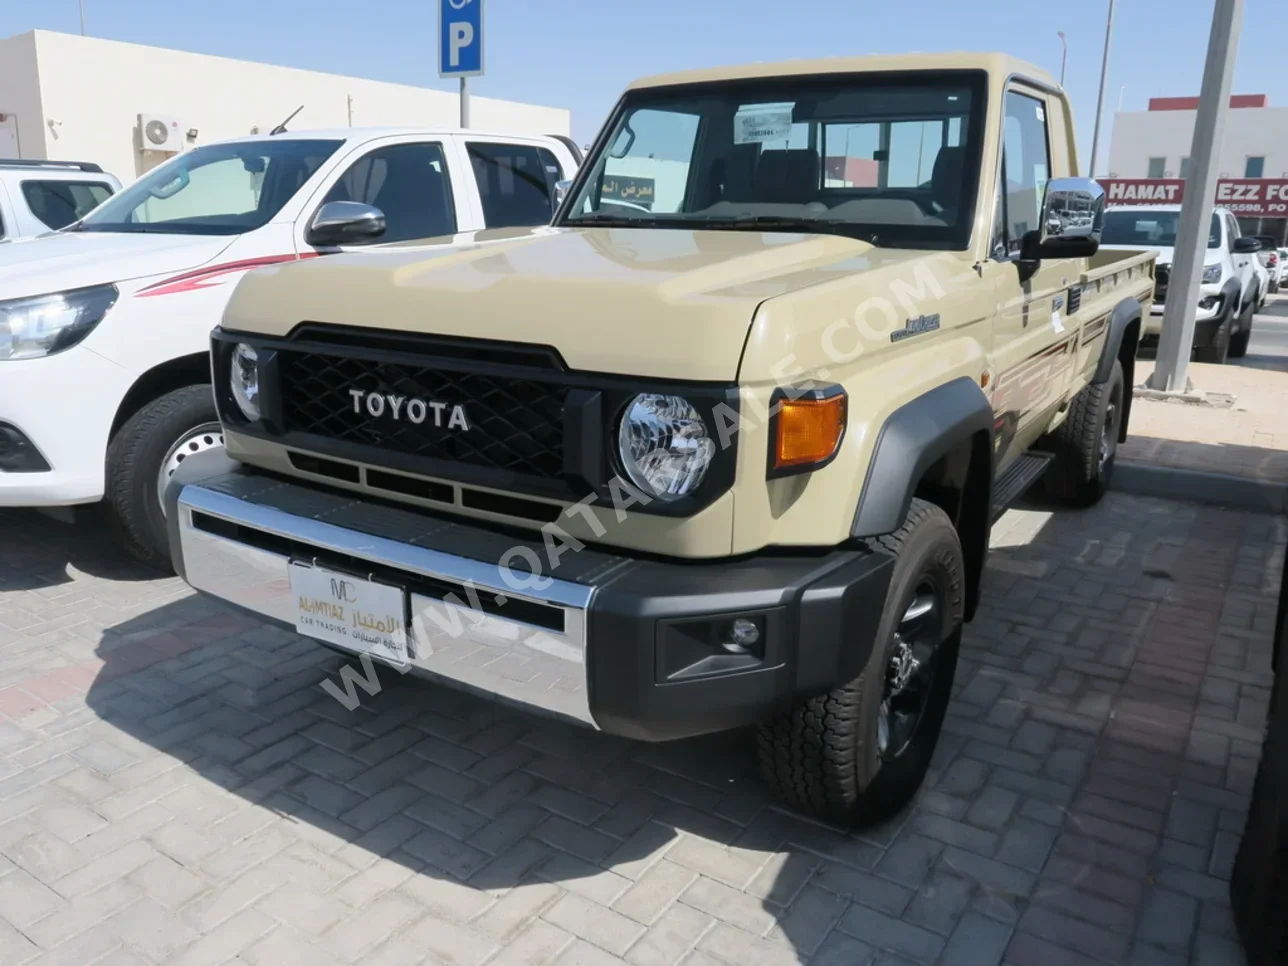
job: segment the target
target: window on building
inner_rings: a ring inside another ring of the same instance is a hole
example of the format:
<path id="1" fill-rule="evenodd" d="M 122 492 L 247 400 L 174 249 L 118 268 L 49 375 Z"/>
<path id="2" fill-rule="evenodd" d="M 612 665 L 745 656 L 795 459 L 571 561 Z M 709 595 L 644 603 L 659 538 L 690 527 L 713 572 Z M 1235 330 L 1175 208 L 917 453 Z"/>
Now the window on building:
<path id="1" fill-rule="evenodd" d="M 1165 177 L 1166 161 L 1166 157 L 1151 157 L 1148 161 L 1148 170 L 1147 177 L 1153 179 L 1160 179 Z"/>
<path id="2" fill-rule="evenodd" d="M 454 205 L 444 154 L 439 143 L 413 143 L 395 145 L 373 151 L 356 161 L 330 190 L 323 202 L 354 201 L 375 206 L 385 215 L 387 231 L 372 241 L 382 243 L 431 238 L 456 233 L 456 221 Z"/>
<path id="3" fill-rule="evenodd" d="M 104 182 L 88 182 L 48 180 L 44 181 L 22 181 L 22 190 L 24 198 L 33 215 L 50 229 L 58 230 L 80 219 L 112 195 L 112 187 Z"/>
<path id="4" fill-rule="evenodd" d="M 1264 176 L 1265 156 L 1249 156 L 1246 161 L 1244 178 L 1261 178 Z"/>
<path id="5" fill-rule="evenodd" d="M 1037 98 L 1011 91 L 1006 97 L 1003 175 L 1006 235 L 1006 247 L 1009 254 L 1019 254 L 1023 235 L 1038 228 L 1050 167 L 1046 117 L 1043 105 Z"/>
<path id="6" fill-rule="evenodd" d="M 1190 166 L 1190 157 L 1182 157 L 1180 163 L 1180 177 L 1183 179 L 1188 178 Z"/>
<path id="7" fill-rule="evenodd" d="M 478 186 L 486 226 L 490 228 L 535 226 L 548 223 L 553 215 L 554 186 L 564 176 L 556 157 L 546 149 L 526 145 L 470 142 L 467 147 Z"/>

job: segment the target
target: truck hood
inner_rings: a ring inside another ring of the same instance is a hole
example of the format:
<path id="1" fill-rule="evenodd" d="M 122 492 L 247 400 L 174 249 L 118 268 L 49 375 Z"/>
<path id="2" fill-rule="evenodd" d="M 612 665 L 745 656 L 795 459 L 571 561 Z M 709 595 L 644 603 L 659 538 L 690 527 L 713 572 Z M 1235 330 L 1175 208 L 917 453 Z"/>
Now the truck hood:
<path id="1" fill-rule="evenodd" d="M 60 232 L 14 242 L 0 247 L 0 299 L 17 298 L 106 283 L 174 273 L 197 267 L 214 258 L 234 241 L 236 237 L 90 232 Z"/>
<path id="2" fill-rule="evenodd" d="M 483 232 L 434 245 L 400 245 L 259 270 L 240 281 L 224 316 L 224 328 L 281 337 L 305 321 L 550 345 L 575 369 L 687 380 L 731 381 L 737 378 L 739 362 L 757 307 L 764 301 L 853 272 L 925 253 L 876 249 L 864 242 L 835 235 L 734 231 L 548 228 Z"/>

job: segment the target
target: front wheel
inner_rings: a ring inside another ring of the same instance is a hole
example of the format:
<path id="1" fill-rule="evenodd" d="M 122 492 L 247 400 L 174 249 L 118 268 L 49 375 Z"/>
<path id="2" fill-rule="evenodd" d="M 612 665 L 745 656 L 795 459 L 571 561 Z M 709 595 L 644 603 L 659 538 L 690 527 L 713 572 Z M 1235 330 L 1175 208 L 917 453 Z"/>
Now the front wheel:
<path id="1" fill-rule="evenodd" d="M 1200 347 L 1195 350 L 1195 359 L 1199 362 L 1211 364 L 1226 364 L 1232 342 L 1233 316 L 1233 310 L 1228 310 L 1220 325 L 1207 346 Z M 1253 307 L 1249 304 L 1248 313 L 1250 318 Z"/>
<path id="2" fill-rule="evenodd" d="M 146 404 L 120 428 L 110 443 L 107 456 L 107 481 L 105 501 L 113 526 L 127 550 L 144 563 L 165 570 L 172 569 L 163 505 L 165 485 L 184 460 L 195 453 L 223 446 L 223 438 L 211 390 L 207 384 L 179 388 Z"/>
<path id="3" fill-rule="evenodd" d="M 964 611 L 965 587 L 962 553 L 956 530 L 942 508 L 914 499 L 904 526 L 893 534 L 873 540 L 874 548 L 893 554 L 896 562 L 870 657 L 859 677 L 825 694 L 803 700 L 763 722 L 757 732 L 758 757 L 765 779 L 788 805 L 826 820 L 864 825 L 883 821 L 906 806 L 922 783 L 939 736 L 955 673 Z"/>
<path id="4" fill-rule="evenodd" d="M 1255 313 L 1250 305 L 1241 320 L 1240 331 L 1231 337 L 1229 345 L 1228 358 L 1240 359 L 1245 357 L 1248 350 Z"/>

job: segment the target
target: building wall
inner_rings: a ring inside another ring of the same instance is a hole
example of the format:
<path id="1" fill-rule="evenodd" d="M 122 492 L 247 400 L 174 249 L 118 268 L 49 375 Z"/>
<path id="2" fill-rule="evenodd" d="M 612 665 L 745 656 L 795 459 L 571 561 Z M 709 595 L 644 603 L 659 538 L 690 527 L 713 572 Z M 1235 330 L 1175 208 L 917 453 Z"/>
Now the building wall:
<path id="1" fill-rule="evenodd" d="M 189 146 L 269 131 L 302 104 L 304 108 L 290 124 L 292 130 L 354 126 L 404 125 L 455 128 L 459 123 L 458 98 L 453 93 L 38 30 L 9 40 L 34 42 L 39 62 L 39 84 L 44 118 L 55 122 L 55 135 L 37 156 L 97 161 L 127 183 L 166 157 L 138 152 L 138 115 L 142 113 L 176 118 L 184 131 L 195 128 L 199 136 Z M 568 110 L 472 96 L 471 127 L 522 133 L 569 135 L 572 121 Z M 20 79 L 26 85 L 34 69 Z"/>
<path id="2" fill-rule="evenodd" d="M 37 75 L 37 50 L 34 33 L 28 33 L 0 40 L 0 114 L 6 115 L 4 121 L 0 121 L 0 157 L 45 158 L 45 131 Z"/>
<path id="3" fill-rule="evenodd" d="M 1154 111 L 1120 112 L 1115 115 L 1107 172 L 1110 177 L 1131 178 L 1147 178 L 1149 157 L 1166 157 L 1167 177 L 1180 178 L 1180 158 L 1190 156 L 1196 112 L 1192 110 L 1158 110 Z M 1268 178 L 1288 177 L 1288 108 L 1232 108 L 1226 115 L 1225 132 L 1219 155 L 1218 172 L 1221 177 L 1244 178 L 1246 158 L 1250 156 L 1265 156 L 1264 176 Z"/>

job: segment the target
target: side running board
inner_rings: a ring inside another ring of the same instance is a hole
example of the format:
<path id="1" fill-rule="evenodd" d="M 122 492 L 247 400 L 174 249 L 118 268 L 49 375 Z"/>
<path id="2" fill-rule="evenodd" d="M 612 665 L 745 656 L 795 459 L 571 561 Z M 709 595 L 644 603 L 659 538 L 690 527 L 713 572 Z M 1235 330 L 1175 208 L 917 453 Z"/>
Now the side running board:
<path id="1" fill-rule="evenodd" d="M 1029 488 L 1043 476 L 1053 458 L 1051 454 L 1036 452 L 1026 452 L 1015 460 L 994 482 L 992 516 L 994 522 L 1004 514 L 1011 504 L 1024 494 Z"/>

